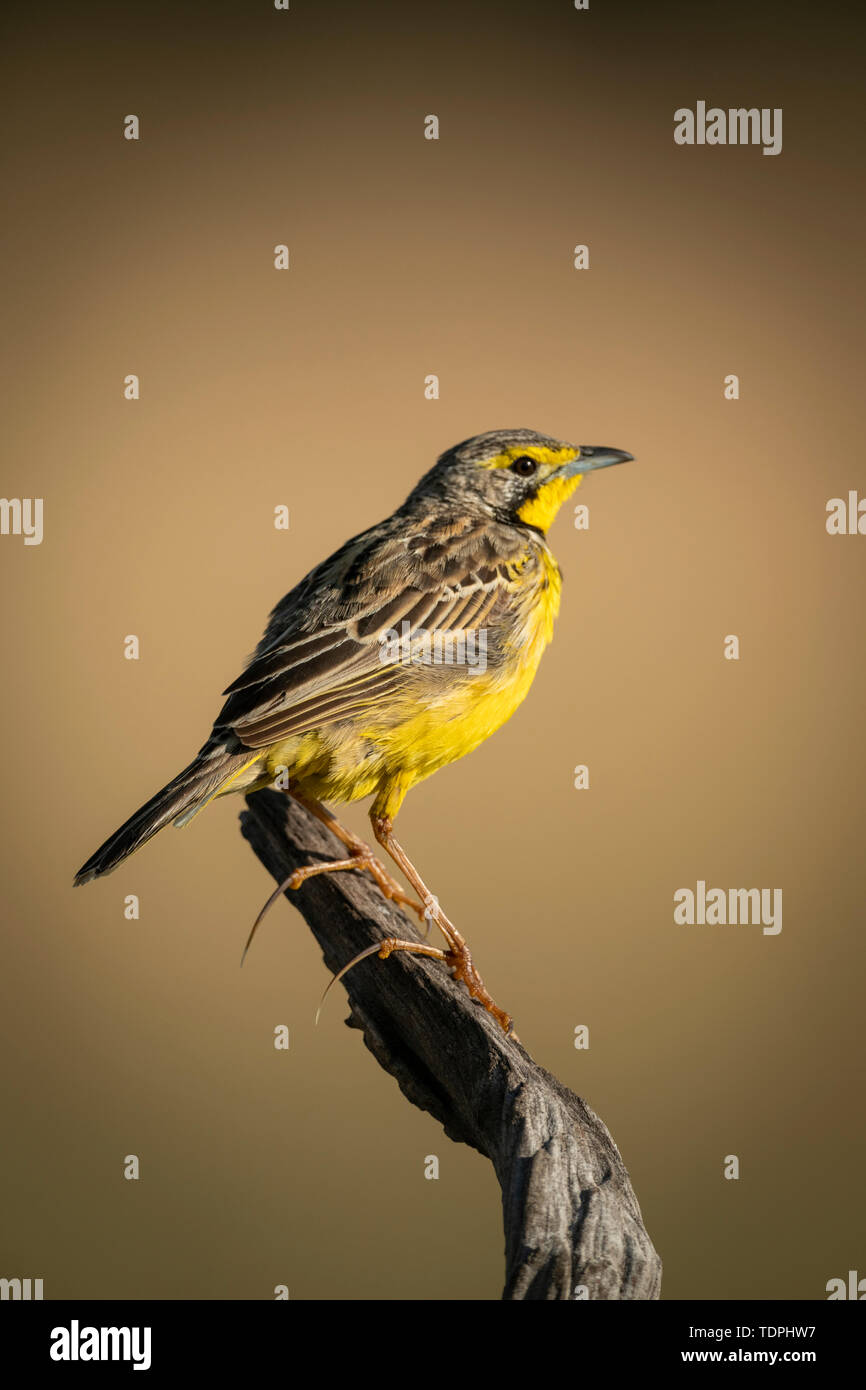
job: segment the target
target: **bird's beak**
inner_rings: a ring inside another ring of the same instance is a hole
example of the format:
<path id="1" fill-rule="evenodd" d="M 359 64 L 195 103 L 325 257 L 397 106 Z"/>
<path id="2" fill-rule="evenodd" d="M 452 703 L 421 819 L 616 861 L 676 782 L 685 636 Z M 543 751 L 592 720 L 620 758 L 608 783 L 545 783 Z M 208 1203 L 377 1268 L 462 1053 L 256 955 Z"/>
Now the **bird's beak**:
<path id="1" fill-rule="evenodd" d="M 563 465 L 557 471 L 561 477 L 569 477 L 628 461 L 633 461 L 633 456 L 627 452 L 603 446 L 580 446 L 580 451 L 578 457 L 572 461 Z"/>

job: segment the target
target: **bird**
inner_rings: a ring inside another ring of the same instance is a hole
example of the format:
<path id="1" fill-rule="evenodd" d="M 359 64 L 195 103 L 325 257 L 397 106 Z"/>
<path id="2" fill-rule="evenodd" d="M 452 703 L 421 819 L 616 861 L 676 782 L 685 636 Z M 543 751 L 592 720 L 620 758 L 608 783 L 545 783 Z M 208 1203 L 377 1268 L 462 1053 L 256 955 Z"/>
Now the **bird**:
<path id="1" fill-rule="evenodd" d="M 216 797 L 279 785 L 333 831 L 346 850 L 346 857 L 299 868 L 268 901 L 320 874 L 355 869 L 369 872 L 387 898 L 413 908 L 443 933 L 445 948 L 391 936 L 362 955 L 407 951 L 440 960 L 508 1034 L 512 1018 L 494 1003 L 475 966 L 468 946 L 394 835 L 394 822 L 406 794 L 424 779 L 475 749 L 511 717 L 530 689 L 559 610 L 563 576 L 545 537 L 561 508 L 588 473 L 633 459 L 631 453 L 602 446 L 577 446 L 525 428 L 483 432 L 445 450 L 391 516 L 350 539 L 302 579 L 271 611 L 263 635 L 240 675 L 227 688 L 211 733 L 191 763 L 131 816 L 81 867 L 73 880 L 77 886 L 108 874 L 168 824 L 185 825 Z M 348 804 L 369 796 L 372 834 L 407 880 L 418 899 L 406 894 L 365 841 L 341 825 L 327 804 Z"/>

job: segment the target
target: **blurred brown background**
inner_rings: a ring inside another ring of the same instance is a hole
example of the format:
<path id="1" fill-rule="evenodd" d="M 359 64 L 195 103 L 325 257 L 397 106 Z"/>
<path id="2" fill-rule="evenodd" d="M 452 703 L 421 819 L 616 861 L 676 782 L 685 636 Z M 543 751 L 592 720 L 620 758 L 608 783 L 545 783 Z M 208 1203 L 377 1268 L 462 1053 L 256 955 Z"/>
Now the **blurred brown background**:
<path id="1" fill-rule="evenodd" d="M 72 873 L 100 841 L 193 755 L 277 599 L 342 541 L 393 510 L 440 450 L 483 429 L 520 426 L 631 450 L 637 462 L 590 479 L 573 500 L 590 504 L 591 530 L 575 531 L 567 508 L 550 537 L 567 579 L 558 632 L 527 703 L 494 739 L 411 794 L 399 820 L 403 842 L 471 943 L 484 977 L 536 1058 L 592 1103 L 618 1141 L 665 1269 L 663 1297 L 823 1299 L 828 1278 L 866 1270 L 863 1225 L 851 1223 L 865 1162 L 862 1069 L 865 538 L 827 536 L 826 500 L 866 486 L 861 444 L 862 132 L 856 46 L 844 6 L 543 4 L 293 4 L 288 13 L 242 3 L 31 11 L 6 22 L 6 318 L 3 495 L 45 498 L 44 544 L 0 537 L 5 622 L 2 998 L 4 1123 L 0 1275 L 44 1278 L 46 1297 L 270 1298 L 279 1282 L 297 1299 L 497 1298 L 503 1269 L 499 1194 L 490 1165 L 410 1107 L 348 1029 L 340 990 L 312 1026 L 326 971 L 300 916 L 279 903 L 239 972 L 241 944 L 272 884 L 238 833 L 239 799 L 220 802 L 183 832 L 166 831 L 108 880 L 73 892 Z M 697 103 L 784 108 L 784 149 L 676 147 L 672 112 Z M 783 888 L 784 928 L 674 926 L 673 892 L 696 884 Z M 572 269 L 574 244 L 590 245 L 591 269 Z M 141 117 L 140 142 L 121 138 L 126 114 Z M 576 763 L 590 765 L 591 790 L 572 789 Z M 141 1157 L 141 1181 L 121 1177 L 127 1153 Z M 141 400 L 122 399 L 126 374 L 140 375 Z M 741 400 L 723 399 L 725 374 L 740 375 Z M 722 659 L 726 634 L 740 636 L 740 662 Z M 724 1155 L 739 1155 L 741 1180 L 723 1180 Z M 271 1046 L 278 1023 L 292 1029 L 288 1054 Z M 291 270 L 272 269 L 278 242 L 291 247 Z M 292 509 L 288 534 L 272 527 L 278 503 Z M 427 113 L 440 116 L 439 142 L 422 138 Z M 575 1025 L 589 1025 L 590 1051 L 573 1049 Z M 441 399 L 424 400 L 426 374 L 440 375 Z M 141 660 L 123 660 L 128 633 L 140 636 Z M 440 1156 L 440 1181 L 424 1180 L 426 1154 Z M 140 895 L 140 921 L 123 919 L 128 893 Z"/>

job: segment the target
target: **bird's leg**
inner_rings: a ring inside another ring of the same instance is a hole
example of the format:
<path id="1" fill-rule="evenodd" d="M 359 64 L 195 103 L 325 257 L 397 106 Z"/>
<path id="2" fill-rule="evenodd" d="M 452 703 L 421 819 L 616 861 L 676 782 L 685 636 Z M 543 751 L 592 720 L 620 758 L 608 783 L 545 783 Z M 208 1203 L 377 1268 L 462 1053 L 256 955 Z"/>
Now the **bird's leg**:
<path id="1" fill-rule="evenodd" d="M 308 879 L 321 874 L 353 869 L 368 870 L 387 899 L 408 907 L 417 912 L 422 921 L 429 921 L 429 914 L 423 905 L 405 893 L 395 879 L 388 873 L 367 844 L 340 823 L 323 804 L 290 789 L 290 794 L 333 833 L 349 849 L 351 857 L 298 868 L 276 887 L 260 911 L 251 928 L 241 959 L 242 965 L 262 919 L 283 893 L 297 889 Z"/>
<path id="2" fill-rule="evenodd" d="M 349 849 L 352 858 L 301 868 L 294 872 L 279 891 L 296 888 L 307 879 L 319 874 L 351 868 L 368 870 L 387 899 L 409 907 L 424 921 L 426 915 L 425 907 L 405 893 L 399 884 L 385 869 L 380 860 L 375 857 L 366 842 L 342 825 L 327 807 L 320 802 L 291 790 L 291 795 L 334 834 Z"/>
<path id="3" fill-rule="evenodd" d="M 430 893 L 414 866 L 393 834 L 392 819 L 388 816 L 375 815 L 375 809 L 371 814 L 371 822 L 375 837 L 400 868 L 425 905 L 425 916 L 436 922 L 445 938 L 448 948 L 444 955 L 445 962 L 451 967 L 454 978 L 465 984 L 471 997 L 479 1001 L 496 1019 L 506 1033 L 511 1032 L 511 1017 L 495 1004 L 474 965 L 467 944 L 457 929 L 444 913 L 434 895 Z M 389 938 L 379 948 L 378 955 L 383 959 L 396 950 L 418 950 L 418 945 Z"/>

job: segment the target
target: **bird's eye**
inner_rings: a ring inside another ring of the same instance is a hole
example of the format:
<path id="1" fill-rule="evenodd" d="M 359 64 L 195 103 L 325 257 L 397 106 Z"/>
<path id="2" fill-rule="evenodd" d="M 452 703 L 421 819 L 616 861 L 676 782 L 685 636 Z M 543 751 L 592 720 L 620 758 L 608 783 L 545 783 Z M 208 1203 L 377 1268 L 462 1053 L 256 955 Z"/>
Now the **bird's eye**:
<path id="1" fill-rule="evenodd" d="M 537 470 L 537 462 L 531 456 L 525 455 L 516 458 L 511 465 L 511 470 L 522 477 L 529 477 Z"/>

